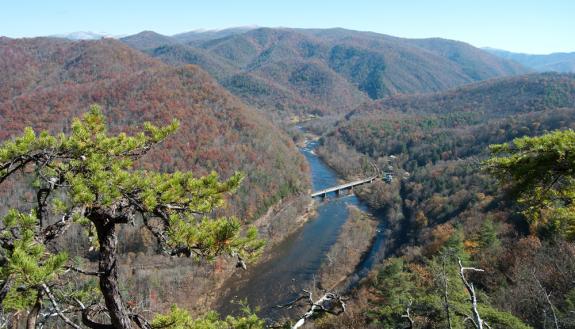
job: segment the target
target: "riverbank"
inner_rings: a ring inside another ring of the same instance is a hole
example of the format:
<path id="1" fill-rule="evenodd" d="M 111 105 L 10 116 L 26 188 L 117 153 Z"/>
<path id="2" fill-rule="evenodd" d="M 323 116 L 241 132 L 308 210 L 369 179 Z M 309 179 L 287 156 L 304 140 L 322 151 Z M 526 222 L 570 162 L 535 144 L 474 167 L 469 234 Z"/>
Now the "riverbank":
<path id="1" fill-rule="evenodd" d="M 257 227 L 261 238 L 266 240 L 266 251 L 268 251 L 296 231 L 312 217 L 316 214 L 315 205 L 313 200 L 307 193 L 299 196 L 294 196 L 279 202 L 273 206 L 262 216 L 251 224 Z M 258 263 L 264 259 L 259 258 Z"/>
<path id="2" fill-rule="evenodd" d="M 335 243 L 330 249 L 319 271 L 318 277 L 322 289 L 331 291 L 335 290 L 345 283 L 348 278 L 352 275 L 360 263 L 365 254 L 371 248 L 377 233 L 379 222 L 374 218 L 365 212 L 354 206 L 348 206 L 349 215 L 347 220 L 341 229 L 340 235 Z"/>

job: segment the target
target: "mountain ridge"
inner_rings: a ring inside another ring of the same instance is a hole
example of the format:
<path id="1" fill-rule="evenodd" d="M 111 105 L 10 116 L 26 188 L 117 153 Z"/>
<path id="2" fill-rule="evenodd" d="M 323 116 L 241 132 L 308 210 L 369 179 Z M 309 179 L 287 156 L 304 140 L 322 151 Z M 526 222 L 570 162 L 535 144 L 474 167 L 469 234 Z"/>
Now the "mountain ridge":
<path id="1" fill-rule="evenodd" d="M 165 45 L 154 48 L 141 44 L 133 46 L 172 65 L 196 64 L 212 74 L 225 87 L 245 102 L 274 117 L 285 119 L 292 116 L 327 115 L 347 112 L 362 103 L 391 95 L 438 91 L 477 81 L 503 76 L 527 73 L 529 70 L 513 62 L 502 59 L 465 43 L 443 39 L 406 39 L 369 32 L 362 32 L 338 28 L 330 29 L 260 28 L 243 31 L 230 31 L 223 37 L 172 44 L 174 37 L 165 41 L 162 35 L 146 43 L 156 46 L 164 40 Z M 305 81 L 308 85 L 302 89 L 292 81 Z M 274 83 L 263 86 L 257 81 L 270 81 Z M 131 42 L 125 37 L 122 41 Z M 335 98 L 329 95 L 342 95 Z"/>
<path id="2" fill-rule="evenodd" d="M 563 73 L 575 73 L 575 52 L 558 52 L 546 54 L 535 54 L 519 53 L 498 49 L 486 47 L 484 50 L 502 58 L 509 59 L 540 72 L 553 71 Z"/>

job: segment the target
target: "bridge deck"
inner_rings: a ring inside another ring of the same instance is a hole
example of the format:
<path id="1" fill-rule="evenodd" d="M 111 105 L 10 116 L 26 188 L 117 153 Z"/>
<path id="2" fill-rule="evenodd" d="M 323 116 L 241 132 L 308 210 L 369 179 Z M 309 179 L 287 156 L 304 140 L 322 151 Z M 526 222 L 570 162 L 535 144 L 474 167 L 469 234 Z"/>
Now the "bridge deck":
<path id="1" fill-rule="evenodd" d="M 332 187 L 312 193 L 310 197 L 314 197 L 324 195 L 328 193 L 337 191 L 341 190 L 366 183 L 371 182 L 377 178 L 377 176 L 374 176 L 369 178 L 348 183 Z"/>

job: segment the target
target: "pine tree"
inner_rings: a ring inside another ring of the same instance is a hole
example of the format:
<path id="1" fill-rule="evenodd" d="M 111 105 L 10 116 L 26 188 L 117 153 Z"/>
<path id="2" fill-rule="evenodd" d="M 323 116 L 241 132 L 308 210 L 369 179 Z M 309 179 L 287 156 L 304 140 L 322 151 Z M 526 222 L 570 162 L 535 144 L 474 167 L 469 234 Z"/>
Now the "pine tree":
<path id="1" fill-rule="evenodd" d="M 517 138 L 510 143 L 490 146 L 493 155 L 485 164 L 487 170 L 494 174 L 508 189 L 509 193 L 521 208 L 521 212 L 529 222 L 533 230 L 537 232 L 550 232 L 563 235 L 570 240 L 575 239 L 575 131 L 571 130 L 553 132 L 542 136 Z"/>
<path id="2" fill-rule="evenodd" d="M 500 240 L 497 236 L 497 231 L 493 221 L 491 218 L 487 218 L 482 224 L 480 232 L 479 241 L 480 247 L 485 250 L 486 249 L 490 249 L 494 250 L 499 248 L 501 244 Z"/>
<path id="3" fill-rule="evenodd" d="M 35 323 L 40 308 L 48 305 L 70 326 L 78 326 L 61 311 L 60 303 L 82 308 L 83 325 L 93 328 L 104 326 L 90 318 L 95 309 L 84 304 L 78 294 L 57 290 L 66 285 L 58 279 L 64 270 L 72 270 L 79 275 L 90 275 L 96 278 L 106 311 L 114 328 L 132 328 L 134 323 L 143 328 L 149 328 L 149 324 L 139 315 L 128 310 L 120 292 L 118 276 L 117 234 L 120 226 L 130 224 L 144 226 L 154 235 L 164 254 L 212 258 L 223 253 L 236 255 L 242 263 L 256 257 L 261 251 L 264 241 L 258 240 L 256 228 L 243 229 L 237 218 L 213 218 L 214 209 L 224 206 L 225 195 L 236 190 L 244 177 L 238 173 L 225 180 L 220 180 L 215 172 L 203 177 L 195 177 L 189 172 L 160 173 L 135 168 L 135 162 L 178 129 L 178 121 L 162 128 L 146 123 L 142 132 L 132 136 L 122 133 L 115 135 L 108 134 L 104 118 L 99 107 L 95 106 L 82 118 L 73 120 L 70 135 L 52 135 L 47 132 L 37 134 L 29 127 L 22 135 L 0 146 L 0 184 L 10 177 L 20 173 L 33 176 L 34 188 L 37 194 L 35 208 L 27 211 L 11 210 L 3 219 L 0 235 L 0 254 L 2 258 L 0 304 L 6 310 L 29 309 L 29 322 Z M 91 272 L 71 267 L 66 252 L 56 252 L 53 242 L 57 238 L 63 236 L 71 225 L 81 225 L 87 231 L 99 253 L 98 271 Z"/>

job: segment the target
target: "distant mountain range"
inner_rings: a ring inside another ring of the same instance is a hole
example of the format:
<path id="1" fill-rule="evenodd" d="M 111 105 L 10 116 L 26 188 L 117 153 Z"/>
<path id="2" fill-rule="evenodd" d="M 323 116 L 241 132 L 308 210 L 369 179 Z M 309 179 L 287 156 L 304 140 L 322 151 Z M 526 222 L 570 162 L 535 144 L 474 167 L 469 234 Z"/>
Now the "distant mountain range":
<path id="1" fill-rule="evenodd" d="M 575 73 L 575 52 L 565 53 L 554 53 L 546 55 L 536 55 L 520 53 L 516 53 L 498 49 L 488 48 L 482 48 L 485 50 L 499 57 L 512 60 L 520 64 L 540 72 L 552 71 L 566 73 Z"/>
<path id="2" fill-rule="evenodd" d="M 172 37 L 181 42 L 187 42 L 203 40 L 212 39 L 228 36 L 234 34 L 246 32 L 252 29 L 255 29 L 259 27 L 255 26 L 245 26 L 222 29 L 200 29 L 174 35 Z M 120 35 L 114 35 L 109 33 L 103 32 L 79 31 L 69 33 L 50 35 L 47 37 L 54 37 L 72 40 L 98 40 L 102 38 L 119 38 L 126 37 L 126 34 Z"/>
<path id="3" fill-rule="evenodd" d="M 147 31 L 120 39 L 125 43 L 171 65 L 197 64 L 214 76 L 225 87 L 244 101 L 276 118 L 284 118 L 295 115 L 343 113 L 367 101 L 397 94 L 440 91 L 472 82 L 498 77 L 528 73 L 528 69 L 512 61 L 500 58 L 463 42 L 441 39 L 405 39 L 369 32 L 363 32 L 341 29 L 237 28 L 227 30 L 185 33 L 170 37 Z"/>
<path id="4" fill-rule="evenodd" d="M 99 33 L 87 31 L 78 31 L 76 32 L 69 33 L 65 34 L 62 34 L 50 35 L 50 37 L 54 37 L 67 39 L 72 40 L 98 40 L 104 38 L 119 38 L 125 36 L 123 35 L 119 36 L 106 33 L 103 32 Z"/>

